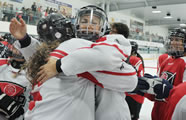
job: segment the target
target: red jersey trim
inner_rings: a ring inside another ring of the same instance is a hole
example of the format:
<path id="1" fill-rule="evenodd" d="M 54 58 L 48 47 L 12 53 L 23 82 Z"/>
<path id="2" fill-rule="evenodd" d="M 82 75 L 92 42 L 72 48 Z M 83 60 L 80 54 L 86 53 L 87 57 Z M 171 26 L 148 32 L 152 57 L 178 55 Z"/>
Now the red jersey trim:
<path id="1" fill-rule="evenodd" d="M 131 76 L 136 74 L 136 72 L 126 73 L 121 73 L 108 71 L 96 71 L 98 72 L 106 74 L 116 75 L 121 76 Z"/>
<path id="2" fill-rule="evenodd" d="M 57 52 L 65 56 L 68 55 L 66 52 L 59 50 L 55 49 L 57 50 L 55 50 L 52 52 Z"/>
<path id="3" fill-rule="evenodd" d="M 116 44 L 110 45 L 112 44 L 104 43 L 95 43 L 91 45 L 91 49 L 92 48 L 99 45 L 103 45 L 115 47 L 123 56 L 127 57 L 129 56 L 124 53 L 123 52 Z"/>
<path id="4" fill-rule="evenodd" d="M 84 73 L 76 75 L 79 77 L 82 77 L 87 79 L 91 81 L 97 85 L 103 88 L 105 87 L 100 83 L 98 81 L 93 75 L 88 72 L 86 72 Z"/>
<path id="5" fill-rule="evenodd" d="M 63 58 L 64 56 L 56 53 L 52 53 L 49 55 L 55 57 L 59 58 Z"/>
<path id="6" fill-rule="evenodd" d="M 99 39 L 95 41 L 98 42 L 102 42 L 108 39 L 106 37 L 102 37 Z"/>
<path id="7" fill-rule="evenodd" d="M 0 66 L 5 65 L 3 64 L 8 64 L 8 59 L 3 59 L 1 60 L 0 61 Z"/>

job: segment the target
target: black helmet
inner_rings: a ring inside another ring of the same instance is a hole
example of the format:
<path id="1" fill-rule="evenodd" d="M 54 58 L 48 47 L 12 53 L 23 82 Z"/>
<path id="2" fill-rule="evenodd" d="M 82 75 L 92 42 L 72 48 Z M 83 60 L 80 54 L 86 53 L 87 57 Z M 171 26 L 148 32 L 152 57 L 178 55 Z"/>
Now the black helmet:
<path id="1" fill-rule="evenodd" d="M 166 42 L 165 44 L 167 51 L 168 54 L 176 58 L 184 56 L 184 52 L 186 51 L 186 42 L 185 38 L 186 40 L 186 35 L 184 31 L 180 29 L 177 29 L 173 31 L 172 30 L 169 36 L 169 38 Z"/>
<path id="2" fill-rule="evenodd" d="M 74 31 L 71 24 L 70 20 L 69 20 L 62 15 L 57 13 L 53 13 L 51 14 L 45 18 L 43 18 L 38 22 L 37 29 L 38 34 L 42 40 L 42 41 L 47 42 L 51 42 L 55 40 L 60 40 L 58 41 L 62 42 L 71 38 L 74 37 Z"/>
<path id="3" fill-rule="evenodd" d="M 132 47 L 131 54 L 137 54 L 138 46 L 137 42 L 133 41 L 130 41 L 131 47 Z"/>
<path id="4" fill-rule="evenodd" d="M 81 38 L 82 38 L 93 41 L 97 40 L 99 38 L 104 35 L 109 33 L 109 27 L 107 15 L 104 10 L 98 7 L 93 5 L 89 5 L 89 6 L 82 7 L 77 13 L 76 17 L 75 26 L 75 31 L 76 37 Z M 81 18 L 85 17 L 86 15 L 87 19 L 85 20 Z M 95 20 L 98 20 L 98 22 L 95 22 Z M 93 29 L 89 29 L 90 26 Z M 81 26 L 87 26 L 85 27 L 81 28 L 83 27 Z M 98 19 L 95 19 L 96 17 Z M 95 18 L 93 18 L 94 16 Z"/>

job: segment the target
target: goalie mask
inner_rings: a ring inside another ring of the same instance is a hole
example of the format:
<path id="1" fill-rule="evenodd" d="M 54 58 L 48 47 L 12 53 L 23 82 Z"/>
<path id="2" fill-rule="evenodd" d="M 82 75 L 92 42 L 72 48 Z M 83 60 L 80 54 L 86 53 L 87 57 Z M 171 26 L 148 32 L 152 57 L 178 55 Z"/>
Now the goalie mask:
<path id="1" fill-rule="evenodd" d="M 179 29 L 176 30 L 171 32 L 171 33 L 168 40 L 165 45 L 166 45 L 167 53 L 172 56 L 176 58 L 184 56 L 184 53 L 186 50 L 185 32 L 184 32 Z"/>
<path id="2" fill-rule="evenodd" d="M 85 39 L 93 41 L 95 41 L 102 36 L 108 33 L 109 32 L 108 23 L 108 19 L 106 14 L 104 10 L 96 6 L 89 5 L 89 6 L 84 7 L 82 8 L 77 12 L 75 26 L 75 31 L 76 37 Z"/>
<path id="3" fill-rule="evenodd" d="M 58 41 L 62 42 L 71 38 L 74 37 L 74 33 L 70 20 L 69 20 L 62 15 L 57 13 L 53 13 L 51 14 L 45 18 L 43 18 L 38 22 L 37 29 L 38 34 L 40 37 L 41 41 L 46 42 L 51 42 L 55 40 L 60 40 Z"/>

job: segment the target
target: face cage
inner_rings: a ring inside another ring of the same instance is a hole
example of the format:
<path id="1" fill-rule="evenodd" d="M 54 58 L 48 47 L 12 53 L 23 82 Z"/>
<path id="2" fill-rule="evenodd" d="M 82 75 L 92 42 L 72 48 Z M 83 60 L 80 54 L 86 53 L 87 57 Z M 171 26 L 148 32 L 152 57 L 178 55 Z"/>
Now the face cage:
<path id="1" fill-rule="evenodd" d="M 182 38 L 180 39 L 183 39 L 182 44 L 178 45 L 179 44 L 172 44 L 170 39 L 175 36 L 171 36 L 173 37 L 169 37 L 171 38 L 167 41 L 166 45 L 167 53 L 173 57 L 176 58 L 183 57 L 184 55 L 185 49 L 184 51 L 185 47 L 185 43 L 183 41 L 185 40 Z"/>
<path id="2" fill-rule="evenodd" d="M 105 34 L 106 33 L 107 25 L 108 25 L 107 18 L 104 12 L 99 10 L 95 11 L 97 10 L 91 9 L 87 9 L 89 10 L 80 10 L 77 15 L 75 31 L 76 37 L 86 39 L 88 40 L 95 41 Z M 96 16 L 100 18 L 100 23 L 99 28 L 100 26 L 99 30 L 96 30 L 96 28 L 97 26 L 92 24 L 93 16 Z M 83 17 L 84 16 L 90 16 L 90 19 L 89 24 L 84 24 L 80 23 L 81 17 Z M 86 25 L 87 26 L 83 29 L 79 27 L 82 25 Z M 93 27 L 93 30 L 89 30 L 89 29 L 90 25 L 92 29 Z"/>

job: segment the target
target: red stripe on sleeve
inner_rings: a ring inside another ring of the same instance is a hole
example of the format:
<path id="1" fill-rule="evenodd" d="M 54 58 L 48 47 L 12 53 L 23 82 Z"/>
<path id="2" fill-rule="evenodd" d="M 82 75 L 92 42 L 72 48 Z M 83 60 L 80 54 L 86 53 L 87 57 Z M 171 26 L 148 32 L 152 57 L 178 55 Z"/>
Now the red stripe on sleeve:
<path id="1" fill-rule="evenodd" d="M 114 75 L 123 76 L 129 76 L 137 74 L 135 73 L 137 72 L 125 73 L 121 73 L 108 71 L 96 71 L 98 72 L 106 74 Z"/>
<path id="2" fill-rule="evenodd" d="M 100 83 L 98 81 L 93 75 L 88 72 L 86 72 L 84 73 L 76 75 L 79 77 L 82 77 L 87 79 L 91 81 L 97 85 L 103 88 L 105 87 Z"/>
<path id="3" fill-rule="evenodd" d="M 59 58 L 63 58 L 64 56 L 60 54 L 55 53 L 51 53 L 50 56 L 53 56 Z"/>
<path id="4" fill-rule="evenodd" d="M 59 50 L 55 49 L 57 50 L 55 50 L 52 52 L 57 52 L 65 56 L 68 55 L 66 52 Z"/>
<path id="5" fill-rule="evenodd" d="M 92 49 L 94 46 L 103 45 L 110 46 L 114 47 L 122 54 L 127 58 L 129 56 L 124 53 L 123 52 L 116 44 L 110 45 L 112 44 L 104 43 L 98 43 L 100 44 L 94 43 L 96 44 L 92 44 L 91 47 Z"/>

